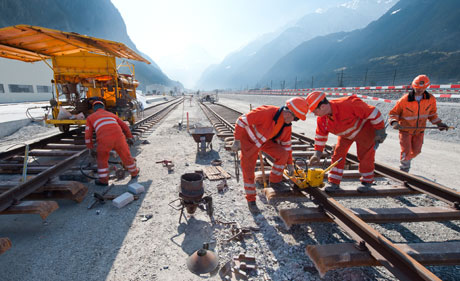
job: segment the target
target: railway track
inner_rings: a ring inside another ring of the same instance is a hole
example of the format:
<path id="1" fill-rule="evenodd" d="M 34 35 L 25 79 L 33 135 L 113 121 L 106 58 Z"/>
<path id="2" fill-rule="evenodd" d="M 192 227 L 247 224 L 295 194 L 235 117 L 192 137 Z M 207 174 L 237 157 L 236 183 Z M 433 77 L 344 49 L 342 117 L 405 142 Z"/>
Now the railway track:
<path id="1" fill-rule="evenodd" d="M 63 199 L 72 200 L 78 203 L 83 201 L 88 191 L 87 186 L 81 182 L 67 179 L 77 179 L 88 182 L 88 179 L 81 175 L 83 169 L 88 173 L 93 173 L 97 171 L 96 164 L 82 168 L 80 164 L 85 158 L 89 157 L 89 151 L 84 144 L 84 128 L 78 128 L 65 133 L 59 133 L 13 149 L 0 153 L 0 215 L 15 214 L 39 214 L 43 220 L 58 208 L 58 203 L 52 200 Z M 165 117 L 171 111 L 183 102 L 183 98 L 177 99 L 160 103 L 146 109 L 142 115 L 146 116 L 131 126 L 132 135 L 137 139 Z M 0 237 L 0 255 L 12 246 L 10 239 L 4 237 Z"/>
<path id="2" fill-rule="evenodd" d="M 288 229 L 300 224 L 323 223 L 335 223 L 348 235 L 350 243 L 314 245 L 308 245 L 305 251 L 322 277 L 327 271 L 339 268 L 361 266 L 384 266 L 397 278 L 403 280 L 441 280 L 424 266 L 431 265 L 460 265 L 460 241 L 450 241 L 415 243 L 394 243 L 378 231 L 385 222 L 398 224 L 411 222 L 420 223 L 424 222 L 435 224 L 429 227 L 435 230 L 444 226 L 438 222 L 447 224 L 451 221 L 460 219 L 460 193 L 433 182 L 401 171 L 380 163 L 375 163 L 376 183 L 370 193 L 360 193 L 355 190 L 359 183 L 358 160 L 356 155 L 348 154 L 341 191 L 329 194 L 318 188 L 299 189 L 292 183 L 289 189 L 277 191 L 269 187 L 263 190 L 268 203 L 293 202 L 314 202 L 314 207 L 306 207 L 301 204 L 296 204 L 292 207 L 278 209 L 280 217 Z M 221 104 L 202 104 L 201 108 L 216 130 L 218 136 L 224 137 L 228 148 L 233 140 L 232 134 L 235 122 L 242 113 Z M 314 150 L 314 140 L 301 134 L 293 133 L 292 141 L 293 157 L 308 160 Z M 404 205 L 396 208 L 365 208 L 372 200 L 396 200 Z M 333 147 L 327 146 L 321 164 L 324 168 L 329 165 Z M 351 208 L 344 206 L 355 200 L 361 200 L 360 207 Z M 273 161 L 268 155 L 264 155 L 264 166 L 271 165 Z M 413 202 L 421 203 L 426 202 L 424 206 L 417 205 Z M 452 229 L 458 233 L 458 227 Z"/>

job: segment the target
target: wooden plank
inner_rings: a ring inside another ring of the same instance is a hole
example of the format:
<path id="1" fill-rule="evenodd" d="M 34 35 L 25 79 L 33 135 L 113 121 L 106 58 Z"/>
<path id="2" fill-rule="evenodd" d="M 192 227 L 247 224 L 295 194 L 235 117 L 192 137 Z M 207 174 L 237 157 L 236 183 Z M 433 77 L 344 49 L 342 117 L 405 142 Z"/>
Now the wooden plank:
<path id="1" fill-rule="evenodd" d="M 58 204 L 54 201 L 24 201 L 26 202 L 21 202 L 17 205 L 13 205 L 4 211 L 0 212 L 0 215 L 21 214 L 39 214 L 42 219 L 46 219 L 47 216 L 53 212 L 58 209 Z"/>
<path id="2" fill-rule="evenodd" d="M 35 149 L 29 152 L 29 156 L 42 156 L 57 157 L 61 157 L 72 156 L 78 152 L 79 151 L 65 150 L 49 150 L 39 149 Z"/>
<path id="3" fill-rule="evenodd" d="M 371 256 L 367 250 L 363 251 L 358 250 L 353 243 L 343 243 L 341 244 L 311 245 L 306 246 L 306 253 L 313 262 L 321 277 L 324 277 L 327 271 L 340 268 L 363 266 L 378 266 L 381 264 Z M 456 265 L 460 264 L 460 242 L 432 242 L 430 243 L 422 243 L 396 244 L 396 246 L 420 263 L 424 265 Z"/>
<path id="4" fill-rule="evenodd" d="M 45 149 L 49 149 L 53 150 L 57 149 L 61 150 L 81 150 L 86 149 L 86 145 L 78 145 L 60 144 L 48 144 L 43 148 Z"/>
<path id="5" fill-rule="evenodd" d="M 377 223 L 398 222 L 410 222 L 433 221 L 458 220 L 460 219 L 460 211 L 452 208 L 436 207 L 409 207 L 407 208 L 352 208 L 351 211 L 365 222 Z M 315 222 L 333 222 L 323 211 L 315 207 L 311 208 L 280 209 L 279 213 L 287 228 L 289 228 L 293 225 Z"/>
<path id="6" fill-rule="evenodd" d="M 82 183 L 74 181 L 53 181 L 46 184 L 36 191 L 25 198 L 26 200 L 43 199 L 67 199 L 72 200 L 78 203 L 82 202 L 86 195 L 88 191 L 87 186 Z M 8 190 L 14 187 L 19 183 L 16 182 L 0 182 L 0 193 Z"/>
<path id="7" fill-rule="evenodd" d="M 203 171 L 206 177 L 211 181 L 217 180 L 230 178 L 231 177 L 222 167 L 218 166 L 210 166 L 204 168 Z"/>
<path id="8" fill-rule="evenodd" d="M 11 241 L 7 238 L 0 238 L 0 254 L 2 254 L 8 250 L 12 245 Z"/>
<path id="9" fill-rule="evenodd" d="M 233 133 L 231 132 L 221 132 L 223 133 L 219 133 L 218 132 L 217 137 L 222 138 L 232 137 L 233 135 Z"/>

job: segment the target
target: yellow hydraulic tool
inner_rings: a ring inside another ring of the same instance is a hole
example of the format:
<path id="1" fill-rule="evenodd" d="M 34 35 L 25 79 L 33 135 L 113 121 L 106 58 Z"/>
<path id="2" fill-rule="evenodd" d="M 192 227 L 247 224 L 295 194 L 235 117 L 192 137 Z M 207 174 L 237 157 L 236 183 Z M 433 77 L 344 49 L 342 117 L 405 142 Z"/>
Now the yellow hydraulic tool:
<path id="1" fill-rule="evenodd" d="M 284 171 L 285 175 L 289 177 L 300 189 L 304 189 L 308 187 L 324 187 L 324 174 L 326 173 L 338 164 L 342 159 L 342 157 L 325 169 L 317 168 L 311 168 L 307 171 L 300 169 L 296 169 L 293 176 L 289 176 L 286 171 Z"/>

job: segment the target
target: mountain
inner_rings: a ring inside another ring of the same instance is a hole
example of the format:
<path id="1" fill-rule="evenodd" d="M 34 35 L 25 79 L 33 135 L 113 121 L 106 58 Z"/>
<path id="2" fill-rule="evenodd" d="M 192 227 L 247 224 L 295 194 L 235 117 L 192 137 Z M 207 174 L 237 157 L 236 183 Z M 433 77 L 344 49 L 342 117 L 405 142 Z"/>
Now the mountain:
<path id="1" fill-rule="evenodd" d="M 355 29 L 364 27 L 373 20 L 378 18 L 394 4 L 397 0 L 389 0 L 385 1 L 377 0 L 354 0 L 343 4 L 325 11 L 308 14 L 300 19 L 293 25 L 286 29 L 271 40 L 258 42 L 257 48 L 253 48 L 253 52 L 247 52 L 245 48 L 238 52 L 232 54 L 226 58 L 222 63 L 207 70 L 196 85 L 201 88 L 235 88 L 261 86 L 254 84 L 261 79 L 266 72 L 280 59 L 300 44 L 314 37 L 341 31 L 350 31 Z"/>
<path id="2" fill-rule="evenodd" d="M 0 0 L 0 10 L 3 14 L 0 18 L 0 27 L 10 26 L 20 24 L 25 24 L 38 26 L 70 32 L 74 32 L 85 35 L 124 43 L 125 44 L 149 60 L 153 64 L 149 65 L 142 62 L 131 61 L 135 64 L 136 70 L 136 79 L 140 81 L 140 89 L 144 89 L 147 84 L 161 84 L 169 86 L 176 86 L 180 84 L 169 79 L 153 61 L 153 60 L 138 50 L 135 45 L 128 36 L 125 24 L 119 12 L 113 4 L 108 0 Z"/>
<path id="3" fill-rule="evenodd" d="M 460 47 L 458 39 L 460 35 L 460 0 L 401 0 L 380 18 L 363 29 L 350 32 L 341 32 L 315 38 L 301 44 L 277 62 L 264 76 L 258 83 L 266 84 L 273 80 L 280 81 L 286 81 L 286 87 L 293 87 L 295 77 L 302 77 L 309 82 L 296 85 L 300 88 L 312 87 L 310 81 L 314 80 L 314 87 L 408 84 L 417 75 L 423 73 L 428 75 L 434 83 L 451 83 L 460 81 Z"/>
<path id="4" fill-rule="evenodd" d="M 233 75 L 237 74 L 243 65 L 256 53 L 265 45 L 278 36 L 280 32 L 275 32 L 271 33 L 265 34 L 258 38 L 239 50 L 227 55 L 221 63 L 209 66 L 202 74 L 195 87 L 200 88 L 212 89 L 217 88 L 225 88 L 228 83 L 227 80 Z"/>

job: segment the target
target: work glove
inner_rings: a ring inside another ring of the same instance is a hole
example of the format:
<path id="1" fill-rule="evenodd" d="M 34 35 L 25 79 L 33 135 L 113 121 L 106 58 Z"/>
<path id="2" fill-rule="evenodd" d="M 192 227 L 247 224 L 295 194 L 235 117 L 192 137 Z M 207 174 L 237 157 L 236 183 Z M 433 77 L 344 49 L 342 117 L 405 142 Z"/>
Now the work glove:
<path id="1" fill-rule="evenodd" d="M 375 143 L 378 144 L 382 144 L 385 139 L 387 135 L 385 131 L 385 128 L 377 130 L 375 132 Z"/>
<path id="2" fill-rule="evenodd" d="M 448 125 L 442 122 L 439 123 L 435 125 L 437 125 L 439 130 L 441 131 L 445 130 L 448 131 L 448 127 L 449 129 Z"/>
<path id="3" fill-rule="evenodd" d="M 291 176 L 295 175 L 294 174 L 294 165 L 292 164 L 287 164 L 288 175 Z"/>
<path id="4" fill-rule="evenodd" d="M 321 157 L 322 153 L 321 151 L 316 151 L 315 150 L 314 155 L 311 156 L 309 160 L 309 165 L 318 165 L 320 162 Z"/>
<path id="5" fill-rule="evenodd" d="M 232 143 L 231 149 L 233 152 L 237 152 L 239 149 L 240 151 L 241 145 L 239 140 L 234 140 L 233 145 Z"/>
<path id="6" fill-rule="evenodd" d="M 394 128 L 392 129 L 399 130 L 402 128 L 400 124 L 396 121 L 395 121 L 391 123 L 391 126 Z"/>
<path id="7" fill-rule="evenodd" d="M 91 149 L 90 152 L 91 157 L 96 158 L 97 156 L 97 151 L 95 149 Z"/>
<path id="8" fill-rule="evenodd" d="M 134 144 L 134 139 L 133 138 L 129 138 L 128 140 L 127 138 L 127 142 L 129 146 L 135 145 Z"/>

